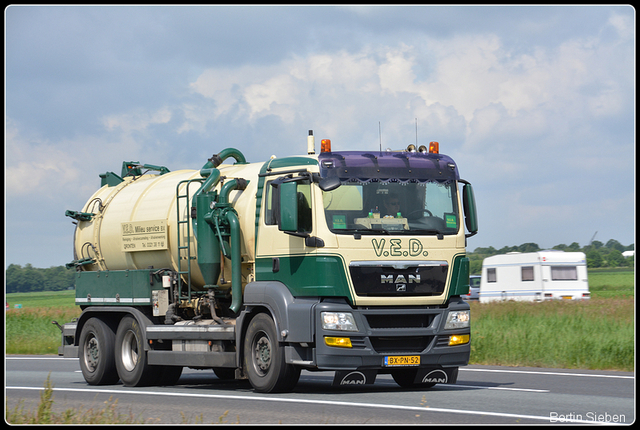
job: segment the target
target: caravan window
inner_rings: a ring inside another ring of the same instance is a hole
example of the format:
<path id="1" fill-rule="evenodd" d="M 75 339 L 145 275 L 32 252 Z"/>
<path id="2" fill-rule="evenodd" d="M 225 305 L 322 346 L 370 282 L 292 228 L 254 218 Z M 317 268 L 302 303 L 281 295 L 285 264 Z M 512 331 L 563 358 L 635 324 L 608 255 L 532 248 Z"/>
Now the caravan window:
<path id="1" fill-rule="evenodd" d="M 577 266 L 551 266 L 551 277 L 553 281 L 568 280 L 578 280 L 577 271 Z"/>
<path id="2" fill-rule="evenodd" d="M 496 268 L 487 268 L 487 282 L 493 283 L 497 282 L 496 272 Z"/>
<path id="3" fill-rule="evenodd" d="M 534 281 L 534 273 L 533 266 L 525 266 L 521 268 L 521 271 L 522 281 Z"/>

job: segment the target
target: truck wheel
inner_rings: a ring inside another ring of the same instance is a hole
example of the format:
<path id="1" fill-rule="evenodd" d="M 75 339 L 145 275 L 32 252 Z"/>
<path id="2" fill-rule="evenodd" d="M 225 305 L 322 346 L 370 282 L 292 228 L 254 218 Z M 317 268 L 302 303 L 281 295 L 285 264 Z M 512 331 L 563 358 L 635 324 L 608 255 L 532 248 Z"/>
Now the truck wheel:
<path id="1" fill-rule="evenodd" d="M 119 378 L 116 370 L 114 354 L 115 335 L 111 329 L 101 320 L 95 317 L 89 319 L 85 324 L 81 332 L 79 342 L 79 349 L 80 365 L 83 376 L 87 383 L 91 385 L 107 385 L 117 383 Z"/>
<path id="2" fill-rule="evenodd" d="M 279 344 L 274 323 L 269 315 L 262 313 L 252 319 L 248 327 L 244 343 L 244 364 L 249 381 L 255 390 L 259 392 L 284 392 L 292 390 L 297 383 L 300 375 L 300 369 L 285 362 L 284 347 Z"/>
<path id="3" fill-rule="evenodd" d="M 143 343 L 144 339 L 140 325 L 135 318 L 128 316 L 122 319 L 118 327 L 115 338 L 115 363 L 118 374 L 125 386 L 143 386 L 152 384 L 159 378 L 161 371 L 161 366 L 151 366 L 147 364 L 147 356 Z"/>
<path id="4" fill-rule="evenodd" d="M 414 383 L 415 378 L 417 374 L 417 369 L 400 369 L 398 370 L 392 371 L 391 375 L 396 383 L 400 386 L 404 388 L 420 387 L 421 388 L 430 388 L 436 385 L 435 383 Z"/>
<path id="5" fill-rule="evenodd" d="M 213 371 L 217 378 L 223 380 L 234 380 L 235 378 L 235 369 L 231 368 L 214 368 Z"/>
<path id="6" fill-rule="evenodd" d="M 158 366 L 162 368 L 162 369 L 158 377 L 157 384 L 163 386 L 171 386 L 176 385 L 181 376 L 183 370 L 183 366 Z"/>

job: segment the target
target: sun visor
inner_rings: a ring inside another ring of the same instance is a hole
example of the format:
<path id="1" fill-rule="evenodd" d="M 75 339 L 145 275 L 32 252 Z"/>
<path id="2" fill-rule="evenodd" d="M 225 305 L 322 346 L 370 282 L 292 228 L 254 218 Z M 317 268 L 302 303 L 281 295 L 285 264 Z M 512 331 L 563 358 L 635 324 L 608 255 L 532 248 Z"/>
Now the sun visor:
<path id="1" fill-rule="evenodd" d="M 346 151 L 342 152 L 320 153 L 319 160 L 321 177 L 338 177 L 343 183 L 379 181 L 384 182 L 428 182 L 432 181 L 445 182 L 458 180 L 459 176 L 456 164 L 451 158 L 445 155 L 414 152 L 373 152 Z"/>

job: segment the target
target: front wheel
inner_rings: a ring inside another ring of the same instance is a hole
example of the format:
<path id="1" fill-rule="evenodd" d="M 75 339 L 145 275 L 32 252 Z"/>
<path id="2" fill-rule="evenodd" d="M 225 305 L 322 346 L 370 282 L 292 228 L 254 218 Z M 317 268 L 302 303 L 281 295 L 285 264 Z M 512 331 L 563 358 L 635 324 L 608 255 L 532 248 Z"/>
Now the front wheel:
<path id="1" fill-rule="evenodd" d="M 244 363 L 248 379 L 255 390 L 259 392 L 284 392 L 292 390 L 297 383 L 300 375 L 300 369 L 285 362 L 284 346 L 280 345 L 278 341 L 274 322 L 268 314 L 260 313 L 252 319 L 248 327 L 244 343 Z"/>
<path id="2" fill-rule="evenodd" d="M 399 369 L 395 370 L 391 373 L 394 380 L 398 385 L 404 388 L 430 388 L 436 385 L 435 383 L 414 383 L 415 379 L 417 375 L 417 369 Z"/>
<path id="3" fill-rule="evenodd" d="M 83 376 L 87 383 L 91 385 L 108 385 L 117 383 L 119 378 L 115 365 L 114 352 L 115 335 L 113 331 L 106 323 L 99 319 L 94 317 L 89 319 L 82 328 L 79 341 L 80 346 L 79 351 L 80 365 Z"/>

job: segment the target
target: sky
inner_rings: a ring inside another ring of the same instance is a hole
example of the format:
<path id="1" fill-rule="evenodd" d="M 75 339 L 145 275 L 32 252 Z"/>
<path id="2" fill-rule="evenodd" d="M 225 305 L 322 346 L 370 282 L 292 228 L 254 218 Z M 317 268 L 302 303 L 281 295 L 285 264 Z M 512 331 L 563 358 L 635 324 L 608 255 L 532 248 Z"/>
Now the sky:
<path id="1" fill-rule="evenodd" d="M 603 6 L 69 6 L 8 6 L 5 11 L 5 263 L 47 268 L 71 262 L 74 227 L 64 210 L 79 210 L 100 185 L 99 173 L 120 171 L 123 160 L 166 166 L 171 170 L 200 169 L 209 157 L 228 147 L 239 148 L 251 162 L 306 153 L 307 130 L 313 130 L 317 140 L 331 138 L 333 150 L 375 150 L 380 148 L 401 149 L 412 143 L 440 142 L 440 151 L 457 161 L 461 177 L 473 183 L 479 218 L 479 233 L 468 240 L 468 249 L 511 246 L 532 242 L 543 248 L 578 242 L 617 240 L 625 246 L 635 242 L 635 10 L 629 6 Z"/>

